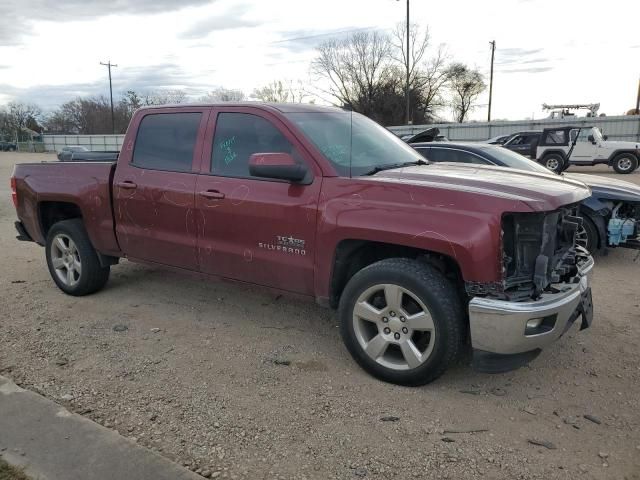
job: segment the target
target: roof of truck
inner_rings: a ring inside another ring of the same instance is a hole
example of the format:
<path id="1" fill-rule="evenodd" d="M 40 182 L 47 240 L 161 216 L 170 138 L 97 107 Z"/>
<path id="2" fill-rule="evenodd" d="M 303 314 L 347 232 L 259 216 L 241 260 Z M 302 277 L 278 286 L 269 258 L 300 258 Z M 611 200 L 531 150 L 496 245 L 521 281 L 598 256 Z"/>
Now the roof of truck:
<path id="1" fill-rule="evenodd" d="M 334 113 L 345 112 L 346 110 L 336 107 L 301 103 L 277 103 L 267 102 L 248 101 L 244 102 L 226 102 L 204 103 L 190 103 L 163 105 L 141 106 L 141 110 L 173 108 L 198 107 L 260 107 L 277 110 L 282 113 L 311 112 Z"/>

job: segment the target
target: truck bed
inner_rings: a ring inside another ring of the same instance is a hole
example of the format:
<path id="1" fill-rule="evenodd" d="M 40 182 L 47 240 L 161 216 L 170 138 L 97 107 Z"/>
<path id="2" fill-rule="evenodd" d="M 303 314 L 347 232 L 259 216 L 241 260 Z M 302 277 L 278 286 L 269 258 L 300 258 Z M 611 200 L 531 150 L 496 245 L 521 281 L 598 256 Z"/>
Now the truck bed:
<path id="1" fill-rule="evenodd" d="M 115 236 L 111 186 L 115 169 L 115 162 L 76 162 L 56 162 L 51 162 L 16 164 L 14 171 L 18 204 L 16 208 L 18 216 L 29 236 L 39 244 L 44 245 L 46 241 L 46 229 L 53 219 L 47 217 L 47 207 L 52 203 L 68 203 L 79 208 L 86 228 L 94 247 L 100 252 L 111 255 L 119 255 L 120 250 Z"/>

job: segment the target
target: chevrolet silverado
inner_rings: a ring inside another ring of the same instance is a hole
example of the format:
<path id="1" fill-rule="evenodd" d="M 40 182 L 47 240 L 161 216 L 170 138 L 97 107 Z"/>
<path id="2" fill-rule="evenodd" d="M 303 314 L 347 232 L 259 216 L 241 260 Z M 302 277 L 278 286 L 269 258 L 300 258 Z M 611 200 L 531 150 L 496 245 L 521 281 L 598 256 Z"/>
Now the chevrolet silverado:
<path id="1" fill-rule="evenodd" d="M 228 279 L 301 295 L 338 310 L 342 338 L 354 359 L 367 371 L 382 380 L 404 385 L 422 385 L 439 377 L 467 344 L 473 348 L 473 365 L 481 371 L 498 372 L 517 368 L 534 358 L 580 318 L 582 328 L 589 327 L 593 316 L 590 281 L 593 259 L 575 240 L 581 220 L 576 215 L 577 204 L 591 194 L 583 183 L 550 174 L 517 171 L 492 166 L 430 164 L 398 138 L 366 117 L 339 109 L 309 105 L 243 103 L 147 107 L 135 112 L 116 161 L 50 162 L 17 165 L 11 180 L 18 238 L 44 245 L 46 262 L 53 281 L 65 293 L 78 296 L 96 292 L 106 285 L 111 267 L 123 259 L 198 273 L 204 278 Z"/>

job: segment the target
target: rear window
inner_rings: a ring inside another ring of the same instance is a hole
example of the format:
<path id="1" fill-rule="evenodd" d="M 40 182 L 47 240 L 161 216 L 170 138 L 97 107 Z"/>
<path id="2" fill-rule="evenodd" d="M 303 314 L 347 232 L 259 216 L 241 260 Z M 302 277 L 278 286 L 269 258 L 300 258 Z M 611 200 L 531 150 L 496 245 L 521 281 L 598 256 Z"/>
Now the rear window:
<path id="1" fill-rule="evenodd" d="M 142 168 L 157 170 L 184 172 L 191 172 L 195 144 L 201 117 L 201 113 L 170 113 L 168 114 L 151 114 L 144 117 L 139 126 L 133 154 L 133 164 Z"/>

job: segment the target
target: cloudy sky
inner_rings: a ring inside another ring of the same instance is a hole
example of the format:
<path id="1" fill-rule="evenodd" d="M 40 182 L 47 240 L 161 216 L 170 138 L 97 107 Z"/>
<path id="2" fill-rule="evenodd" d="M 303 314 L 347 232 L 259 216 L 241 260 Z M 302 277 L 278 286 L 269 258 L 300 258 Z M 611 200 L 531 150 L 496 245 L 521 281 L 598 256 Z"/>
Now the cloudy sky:
<path id="1" fill-rule="evenodd" d="M 405 16 L 405 1 L 391 0 L 0 0 L 0 104 L 16 99 L 37 103 L 47 110 L 78 95 L 108 94 L 107 70 L 99 62 L 110 60 L 118 65 L 114 70 L 114 95 L 130 89 L 145 91 L 179 87 L 195 98 L 218 86 L 241 89 L 248 93 L 274 79 L 301 80 L 310 86 L 317 82 L 308 70 L 318 44 L 328 39 L 339 38 L 359 30 L 391 31 Z M 614 116 L 634 107 L 640 69 L 640 0 L 591 1 L 529 0 L 491 1 L 463 0 L 435 1 L 411 0 L 412 22 L 430 29 L 433 49 L 443 43 L 452 59 L 463 61 L 488 74 L 490 58 L 489 40 L 497 40 L 494 92 L 493 118 L 542 118 L 541 103 L 601 103 L 601 112 Z M 486 118 L 486 106 L 480 106 L 472 117 Z M 487 94 L 479 102 L 487 103 Z"/>

